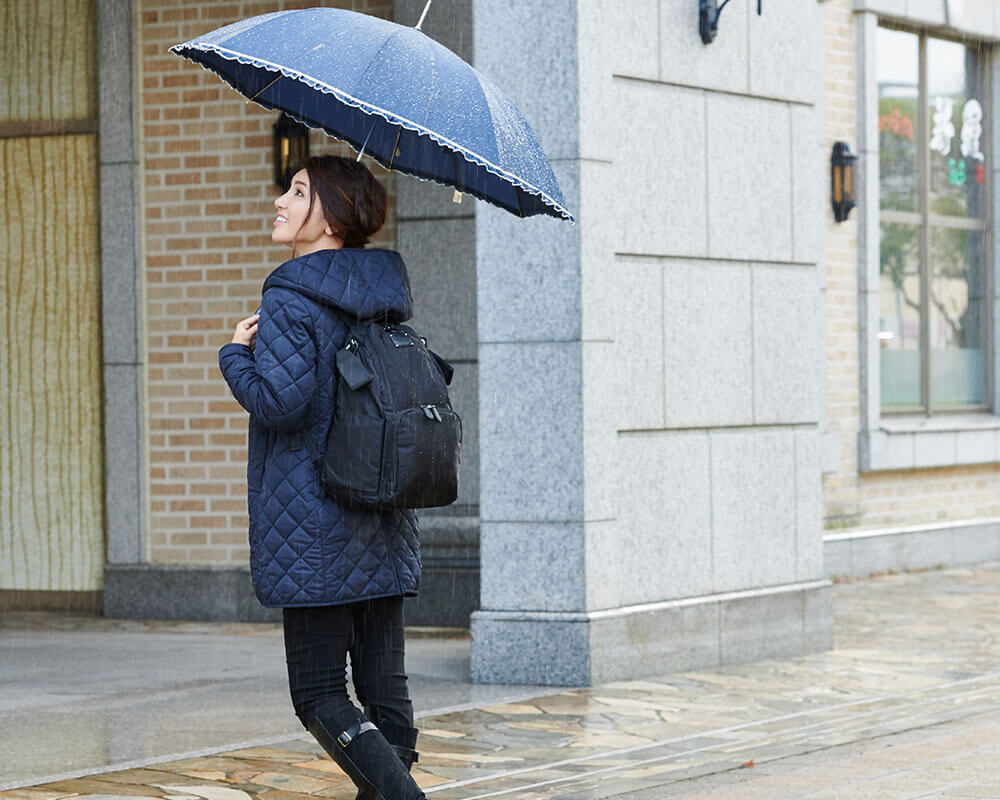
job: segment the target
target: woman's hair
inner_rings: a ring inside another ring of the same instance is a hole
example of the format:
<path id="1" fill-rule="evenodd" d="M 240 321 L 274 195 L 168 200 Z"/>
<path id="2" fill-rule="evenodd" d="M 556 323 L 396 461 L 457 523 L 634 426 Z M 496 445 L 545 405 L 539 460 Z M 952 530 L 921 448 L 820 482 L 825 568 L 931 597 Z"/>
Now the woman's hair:
<path id="1" fill-rule="evenodd" d="M 385 223 L 387 202 L 385 189 L 374 177 L 367 167 L 353 159 L 338 156 L 325 155 L 308 158 L 304 165 L 309 177 L 310 187 L 309 215 L 318 196 L 324 217 L 334 234 L 349 248 L 363 248 L 369 240 Z"/>

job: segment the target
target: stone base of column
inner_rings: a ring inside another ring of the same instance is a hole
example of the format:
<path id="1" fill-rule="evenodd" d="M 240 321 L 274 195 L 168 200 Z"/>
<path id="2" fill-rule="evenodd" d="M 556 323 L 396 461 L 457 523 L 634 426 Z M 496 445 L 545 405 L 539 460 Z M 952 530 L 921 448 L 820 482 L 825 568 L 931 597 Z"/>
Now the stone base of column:
<path id="1" fill-rule="evenodd" d="M 230 566 L 125 564 L 106 566 L 103 599 L 104 616 L 112 618 L 150 619 L 197 621 L 272 622 L 281 620 L 281 609 L 264 609 L 254 597 L 248 566 Z M 468 628 L 471 614 L 479 605 L 479 519 L 475 516 L 451 516 L 427 514 L 420 522 L 423 574 L 419 597 L 407 599 L 404 605 L 405 625 L 413 627 Z M 100 597 L 94 603 L 96 611 L 100 606 Z"/>
<path id="2" fill-rule="evenodd" d="M 800 655 L 829 649 L 833 645 L 832 585 L 827 579 L 745 591 L 696 597 L 594 612 L 477 611 L 472 617 L 472 677 L 477 683 L 583 686 L 716 666 Z"/>
<path id="3" fill-rule="evenodd" d="M 417 598 L 408 598 L 404 606 L 406 626 L 424 627 L 469 628 L 471 614 L 479 607 L 480 568 L 479 563 L 479 519 L 475 516 L 447 516 L 428 512 L 420 514 L 419 521 L 422 569 L 421 587 Z"/>
<path id="4" fill-rule="evenodd" d="M 105 566 L 104 616 L 112 618 L 219 622 L 277 622 L 281 620 L 281 610 L 263 608 L 254 596 L 248 568 L 183 565 L 109 565 Z"/>

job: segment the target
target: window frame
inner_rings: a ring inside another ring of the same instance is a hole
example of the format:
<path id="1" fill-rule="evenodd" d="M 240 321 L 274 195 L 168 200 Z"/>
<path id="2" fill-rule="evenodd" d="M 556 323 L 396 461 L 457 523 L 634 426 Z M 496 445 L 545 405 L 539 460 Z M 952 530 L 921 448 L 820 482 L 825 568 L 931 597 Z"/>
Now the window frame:
<path id="1" fill-rule="evenodd" d="M 860 397 L 859 467 L 862 472 L 1000 462 L 1000 359 L 1000 266 L 996 255 L 1000 252 L 997 186 L 1000 168 L 995 159 L 1000 151 L 1000 133 L 995 112 L 1000 106 L 1000 47 L 990 40 L 979 40 L 986 65 L 987 92 L 984 102 L 990 158 L 994 161 L 987 165 L 986 200 L 987 317 L 989 329 L 986 345 L 986 404 L 946 409 L 886 410 L 881 405 L 879 326 L 880 254 L 880 223 L 897 221 L 891 211 L 888 219 L 880 208 L 879 115 L 877 44 L 879 26 L 919 35 L 920 56 L 920 102 L 927 100 L 926 45 L 928 36 L 975 46 L 976 41 L 963 31 L 915 24 L 867 10 L 857 14 L 858 124 L 858 205 Z M 937 217 L 928 213 L 924 196 L 929 197 L 928 175 L 923 172 L 929 156 L 925 152 L 918 161 L 921 187 L 921 239 L 928 239 Z M 929 401 L 929 370 L 922 369 L 923 397 Z M 925 142 L 929 120 L 926 112 L 920 134 Z M 922 255 L 921 272 L 929 270 L 929 259 Z M 922 363 L 929 362 L 929 353 L 923 341 Z M 962 227 L 950 219 L 945 227 Z M 929 297 L 923 292 L 921 305 L 925 307 Z"/>
<path id="2" fill-rule="evenodd" d="M 993 249 L 990 245 L 990 218 L 992 214 L 992 166 L 988 172 L 983 191 L 986 198 L 985 214 L 983 219 L 936 214 L 930 210 L 931 188 L 931 154 L 926 142 L 930 140 L 928 71 L 928 40 L 932 38 L 955 43 L 968 47 L 973 46 L 966 37 L 948 36 L 926 29 L 880 20 L 878 28 L 911 34 L 917 37 L 918 49 L 917 183 L 919 194 L 917 210 L 910 212 L 879 208 L 879 223 L 911 225 L 918 230 L 920 267 L 920 304 L 921 406 L 896 409 L 881 406 L 882 415 L 895 417 L 930 416 L 990 411 L 993 392 L 994 372 L 992 365 L 994 314 L 989 300 L 994 294 L 995 279 L 988 269 L 983 294 L 988 335 L 984 344 L 985 390 L 983 403 L 947 406 L 932 403 L 930 327 L 931 264 L 929 254 L 932 229 L 981 231 L 986 235 L 987 247 L 984 256 L 988 263 L 993 263 Z M 984 97 L 984 116 L 988 121 L 988 132 L 992 138 L 991 96 L 992 90 L 991 70 L 988 65 L 985 71 L 987 85 Z M 994 157 L 991 149 L 988 153 L 991 164 Z M 983 58 L 989 66 L 991 55 Z"/>

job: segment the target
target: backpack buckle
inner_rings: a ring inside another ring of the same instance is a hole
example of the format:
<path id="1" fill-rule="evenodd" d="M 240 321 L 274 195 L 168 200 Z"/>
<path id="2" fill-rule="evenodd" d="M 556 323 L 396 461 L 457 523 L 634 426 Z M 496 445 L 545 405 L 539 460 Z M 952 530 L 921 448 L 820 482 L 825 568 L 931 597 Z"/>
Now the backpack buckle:
<path id="1" fill-rule="evenodd" d="M 388 327 L 386 329 L 389 339 L 393 346 L 397 348 L 414 346 L 414 340 L 408 335 L 406 331 Z"/>

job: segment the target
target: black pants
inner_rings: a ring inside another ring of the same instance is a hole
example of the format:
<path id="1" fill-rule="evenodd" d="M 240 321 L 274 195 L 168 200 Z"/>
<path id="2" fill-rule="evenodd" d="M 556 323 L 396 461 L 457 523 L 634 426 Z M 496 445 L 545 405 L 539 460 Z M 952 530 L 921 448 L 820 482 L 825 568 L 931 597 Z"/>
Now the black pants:
<path id="1" fill-rule="evenodd" d="M 413 711 L 408 692 L 404 663 L 403 597 L 392 597 L 335 606 L 283 608 L 285 647 L 291 697 L 296 714 L 305 727 L 313 717 L 318 717 L 335 735 L 359 722 L 360 713 L 347 694 L 346 674 L 347 654 L 350 652 L 352 676 L 356 693 L 368 719 L 384 730 L 413 728 Z"/>

